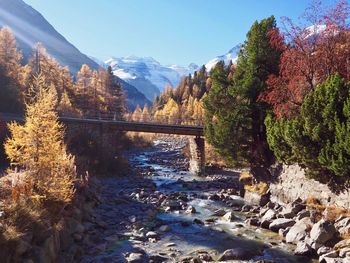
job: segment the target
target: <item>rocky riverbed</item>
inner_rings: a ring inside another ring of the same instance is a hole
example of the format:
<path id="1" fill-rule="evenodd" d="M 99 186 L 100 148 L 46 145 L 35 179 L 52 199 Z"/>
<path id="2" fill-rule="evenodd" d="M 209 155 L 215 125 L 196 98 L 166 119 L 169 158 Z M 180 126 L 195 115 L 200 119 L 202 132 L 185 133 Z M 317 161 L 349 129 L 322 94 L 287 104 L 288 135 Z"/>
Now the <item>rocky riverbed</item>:
<path id="1" fill-rule="evenodd" d="M 91 213 L 92 220 L 87 220 L 83 224 L 84 234 L 76 235 L 76 241 L 81 249 L 81 262 L 211 262 L 279 262 L 283 263 L 294 262 L 319 262 L 310 258 L 314 244 L 304 241 L 312 227 L 310 238 L 318 236 L 317 245 L 323 256 L 328 253 L 333 259 L 340 255 L 330 255 L 333 249 L 324 245 L 335 235 L 325 223 L 318 223 L 319 227 L 314 229 L 316 219 L 307 212 L 302 202 L 295 202 L 286 208 L 270 202 L 263 207 L 247 205 L 239 195 L 239 173 L 232 170 L 218 171 L 212 170 L 204 177 L 196 177 L 188 172 L 188 162 L 181 151 L 187 143 L 186 139 L 164 138 L 155 141 L 154 147 L 129 152 L 128 156 L 135 174 L 128 177 L 103 179 L 101 183 L 100 203 Z"/>

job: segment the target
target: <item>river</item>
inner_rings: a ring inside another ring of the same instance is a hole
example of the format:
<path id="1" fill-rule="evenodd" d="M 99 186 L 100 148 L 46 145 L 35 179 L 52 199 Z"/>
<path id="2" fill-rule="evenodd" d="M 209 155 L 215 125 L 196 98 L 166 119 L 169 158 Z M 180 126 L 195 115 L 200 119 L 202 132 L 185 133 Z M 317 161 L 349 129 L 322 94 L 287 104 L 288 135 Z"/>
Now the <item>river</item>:
<path id="1" fill-rule="evenodd" d="M 238 196 L 238 181 L 239 173 L 233 170 L 217 171 L 209 171 L 207 176 L 199 177 L 188 172 L 188 162 L 182 152 L 188 140 L 180 138 L 162 137 L 154 141 L 154 146 L 144 149 L 133 150 L 127 153 L 133 171 L 138 171 L 138 175 L 124 178 L 108 178 L 103 181 L 104 186 L 102 190 L 103 202 L 97 209 L 97 214 L 102 223 L 101 230 L 96 231 L 96 242 L 104 245 L 94 250 L 87 248 L 87 254 L 81 262 L 206 262 L 210 260 L 218 262 L 223 252 L 229 249 L 235 249 L 234 253 L 238 259 L 224 262 L 263 262 L 290 263 L 299 262 L 303 263 L 316 262 L 306 258 L 298 257 L 293 255 L 294 246 L 285 243 L 280 235 L 268 230 L 251 226 L 245 223 L 248 214 L 241 212 L 241 208 L 244 204 L 244 200 Z M 232 212 L 229 218 L 221 216 L 228 212 Z"/>

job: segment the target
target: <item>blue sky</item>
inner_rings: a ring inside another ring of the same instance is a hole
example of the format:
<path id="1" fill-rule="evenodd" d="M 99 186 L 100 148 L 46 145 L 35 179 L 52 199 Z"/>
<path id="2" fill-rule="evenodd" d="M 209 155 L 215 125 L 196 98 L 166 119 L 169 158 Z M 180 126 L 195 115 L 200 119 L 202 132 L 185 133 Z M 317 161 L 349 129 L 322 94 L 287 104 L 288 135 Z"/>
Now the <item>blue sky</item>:
<path id="1" fill-rule="evenodd" d="M 175 64 L 186 65 L 192 62 L 200 65 L 217 56 L 225 53 L 235 45 L 244 41 L 246 33 L 254 21 L 262 19 L 273 14 L 279 23 L 281 16 L 286 16 L 296 19 L 302 14 L 306 7 L 310 4 L 311 0 L 23 0 L 38 11 L 64 36 L 84 53 L 103 60 L 113 56 L 117 57 L 130 55 L 143 56 L 150 56 L 164 64 Z M 331 3 L 336 0 L 326 0 L 325 3 Z"/>

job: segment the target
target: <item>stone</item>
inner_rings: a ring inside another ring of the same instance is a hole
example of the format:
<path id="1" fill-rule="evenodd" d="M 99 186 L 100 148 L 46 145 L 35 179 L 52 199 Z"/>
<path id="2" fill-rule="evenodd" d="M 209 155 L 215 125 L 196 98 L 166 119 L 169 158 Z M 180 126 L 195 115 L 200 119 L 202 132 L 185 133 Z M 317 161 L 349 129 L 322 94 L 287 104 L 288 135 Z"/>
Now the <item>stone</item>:
<path id="1" fill-rule="evenodd" d="M 250 218 L 246 220 L 245 219 L 245 223 L 253 226 L 259 226 L 260 224 L 260 222 L 258 218 L 257 217 L 253 217 L 251 218 Z"/>
<path id="2" fill-rule="evenodd" d="M 350 239 L 346 239 L 344 240 L 343 240 L 337 243 L 334 247 L 335 249 L 339 249 L 343 248 L 350 247 Z"/>
<path id="3" fill-rule="evenodd" d="M 233 222 L 231 221 L 237 220 L 237 218 L 231 210 L 230 212 L 227 212 L 223 217 L 222 215 L 222 219 L 228 222 Z"/>
<path id="4" fill-rule="evenodd" d="M 317 255 L 320 256 L 321 256 L 330 252 L 333 250 L 331 247 L 321 246 L 323 247 L 320 247 L 317 251 Z"/>
<path id="5" fill-rule="evenodd" d="M 146 233 L 146 237 L 149 238 L 158 238 L 158 234 L 157 233 L 153 231 L 150 231 Z"/>
<path id="6" fill-rule="evenodd" d="M 350 233 L 350 218 L 348 217 L 346 218 L 344 218 L 338 221 L 334 224 L 335 227 L 338 231 L 340 235 L 349 235 Z"/>
<path id="7" fill-rule="evenodd" d="M 248 260 L 252 259 L 255 255 L 251 250 L 249 250 L 241 248 L 232 248 L 234 249 L 229 249 L 223 252 L 223 253 L 219 258 L 218 260 L 221 261 L 240 260 Z"/>
<path id="8" fill-rule="evenodd" d="M 311 239 L 320 244 L 324 244 L 329 240 L 333 238 L 336 232 L 336 230 L 333 224 L 326 220 L 322 219 L 314 225 L 313 226 L 311 230 L 310 235 Z"/>
<path id="9" fill-rule="evenodd" d="M 311 214 L 309 210 L 304 210 L 300 211 L 297 215 L 296 219 L 299 220 L 300 220 L 306 217 L 310 217 Z"/>
<path id="10" fill-rule="evenodd" d="M 159 227 L 159 231 L 163 232 L 167 232 L 171 231 L 171 227 L 168 225 L 163 225 Z"/>
<path id="11" fill-rule="evenodd" d="M 189 214 L 193 214 L 197 212 L 196 211 L 195 207 L 191 206 L 189 206 L 186 210 L 185 212 Z"/>
<path id="12" fill-rule="evenodd" d="M 149 262 L 146 260 L 148 260 L 146 256 L 144 254 L 138 253 L 131 253 L 128 257 L 127 259 L 128 263 L 142 263 Z"/>
<path id="13" fill-rule="evenodd" d="M 252 208 L 252 206 L 250 205 L 245 204 L 247 205 L 243 205 L 241 209 L 242 212 L 249 212 Z"/>
<path id="14" fill-rule="evenodd" d="M 290 229 L 290 227 L 288 227 L 285 229 L 280 228 L 278 232 L 280 236 L 285 237 L 286 237 L 286 236 Z"/>
<path id="15" fill-rule="evenodd" d="M 335 263 L 342 262 L 344 261 L 339 261 L 337 260 L 338 256 L 338 252 L 336 251 L 333 251 L 329 252 L 320 256 L 319 258 L 319 262 L 322 263 Z"/>
<path id="16" fill-rule="evenodd" d="M 298 242 L 297 246 L 294 252 L 295 255 L 302 256 L 308 256 L 312 255 L 313 251 L 313 250 L 306 242 L 302 241 L 300 242 Z"/>
<path id="17" fill-rule="evenodd" d="M 210 196 L 209 194 L 208 200 L 216 201 L 220 201 L 221 199 L 219 195 L 215 194 L 211 194 Z"/>
<path id="18" fill-rule="evenodd" d="M 279 229 L 284 229 L 288 227 L 292 227 L 295 223 L 296 222 L 292 219 L 283 218 L 280 218 L 273 220 L 269 226 L 269 229 L 275 232 L 278 232 Z"/>
<path id="19" fill-rule="evenodd" d="M 346 257 L 350 255 L 350 247 L 346 247 L 348 248 L 343 248 L 339 250 L 339 256 L 342 257 Z"/>
<path id="20" fill-rule="evenodd" d="M 304 240 L 312 226 L 310 225 L 312 224 L 309 218 L 303 218 L 303 219 L 295 223 L 290 229 L 286 236 L 286 242 L 289 243 L 296 243 L 302 240 Z"/>
<path id="21" fill-rule="evenodd" d="M 270 201 L 270 193 L 265 194 L 261 195 L 258 194 L 253 192 L 247 191 L 245 191 L 244 198 L 247 203 L 251 205 L 264 206 Z"/>
<path id="22" fill-rule="evenodd" d="M 169 259 L 170 258 L 166 257 L 159 255 L 151 255 L 149 258 L 149 262 L 152 263 L 159 263 L 168 262 Z"/>
<path id="23" fill-rule="evenodd" d="M 260 221 L 261 223 L 261 227 L 265 228 L 269 228 L 269 226 L 273 220 L 274 219 L 276 218 L 277 214 L 277 212 L 275 210 L 271 209 L 269 209 L 264 215 L 261 219 Z"/>
<path id="24" fill-rule="evenodd" d="M 213 260 L 212 256 L 208 253 L 207 252 L 205 253 L 199 253 L 198 258 L 198 259 L 203 261 L 205 262 L 209 262 L 213 261 Z"/>
<path id="25" fill-rule="evenodd" d="M 214 212 L 211 216 L 215 216 L 220 217 L 225 215 L 226 213 L 227 212 L 223 209 L 219 209 L 215 211 Z"/>
<path id="26" fill-rule="evenodd" d="M 204 222 L 197 218 L 196 217 L 193 221 L 193 223 L 200 225 L 204 225 Z"/>

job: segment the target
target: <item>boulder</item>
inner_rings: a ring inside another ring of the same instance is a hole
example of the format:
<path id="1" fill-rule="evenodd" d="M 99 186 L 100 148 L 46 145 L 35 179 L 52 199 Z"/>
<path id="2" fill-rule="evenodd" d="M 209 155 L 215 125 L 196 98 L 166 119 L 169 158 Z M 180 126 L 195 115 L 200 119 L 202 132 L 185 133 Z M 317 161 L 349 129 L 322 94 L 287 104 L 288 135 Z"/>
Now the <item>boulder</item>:
<path id="1" fill-rule="evenodd" d="M 341 235 L 349 235 L 350 233 L 350 218 L 348 217 L 346 218 L 344 218 L 336 222 L 334 226 L 335 226 L 335 227 L 338 231 L 340 234 Z"/>
<path id="2" fill-rule="evenodd" d="M 286 236 L 286 242 L 289 243 L 296 243 L 302 240 L 304 240 L 310 230 L 312 226 L 312 224 L 309 218 L 306 217 L 301 220 L 296 222 L 290 229 Z"/>
<path id="3" fill-rule="evenodd" d="M 302 256 L 308 256 L 312 255 L 313 251 L 313 250 L 306 242 L 302 241 L 300 242 L 298 242 L 297 246 L 294 252 L 295 255 Z"/>
<path id="4" fill-rule="evenodd" d="M 336 232 L 336 230 L 333 224 L 326 220 L 322 219 L 314 225 L 311 230 L 310 235 L 311 239 L 317 243 L 322 244 L 324 244 L 329 240 L 333 238 Z"/>
<path id="5" fill-rule="evenodd" d="M 271 209 L 269 209 L 264 215 L 261 219 L 260 222 L 261 220 L 261 227 L 265 228 L 269 228 L 269 226 L 273 220 L 274 219 L 276 218 L 277 214 L 277 212 L 275 210 Z"/>
<path id="6" fill-rule="evenodd" d="M 227 212 L 223 209 L 219 209 L 215 211 L 214 212 L 211 216 L 215 216 L 220 217 L 225 215 L 226 213 Z"/>
<path id="7" fill-rule="evenodd" d="M 261 195 L 257 193 L 246 191 L 245 190 L 244 198 L 247 203 L 251 205 L 264 206 L 270 201 L 270 193 L 268 193 Z"/>
<path id="8" fill-rule="evenodd" d="M 306 217 L 310 217 L 310 215 L 311 215 L 309 210 L 303 210 L 301 211 L 297 214 L 297 215 L 296 219 L 299 220 L 300 220 Z"/>
<path id="9" fill-rule="evenodd" d="M 191 206 L 189 206 L 186 210 L 185 212 L 189 214 L 193 214 L 197 212 L 196 211 L 195 207 Z"/>
<path id="10" fill-rule="evenodd" d="M 331 247 L 324 246 L 320 247 L 317 251 L 317 255 L 320 256 L 321 256 L 330 252 L 333 250 Z"/>
<path id="11" fill-rule="evenodd" d="M 231 212 L 227 212 L 223 217 L 222 215 L 222 219 L 226 221 L 231 222 L 237 219 L 237 218 L 232 211 Z"/>
<path id="12" fill-rule="evenodd" d="M 296 222 L 292 219 L 283 218 L 280 218 L 273 220 L 269 226 L 269 229 L 275 232 L 278 232 L 279 229 L 284 229 L 288 227 L 292 227 L 295 223 Z"/>
<path id="13" fill-rule="evenodd" d="M 149 238 L 158 238 L 158 234 L 156 232 L 150 231 L 146 233 L 146 237 Z"/>
<path id="14" fill-rule="evenodd" d="M 223 253 L 219 258 L 218 260 L 221 261 L 240 260 L 249 260 L 253 258 L 256 254 L 250 250 L 245 249 L 241 248 L 235 248 L 233 249 L 229 249 L 223 252 Z"/>
<path id="15" fill-rule="evenodd" d="M 253 226 L 259 226 L 260 224 L 260 222 L 258 218 L 257 217 L 253 217 L 251 218 L 250 218 L 246 220 L 245 219 L 245 223 Z"/>
<path id="16" fill-rule="evenodd" d="M 143 263 L 148 262 L 148 257 L 145 255 L 141 253 L 131 253 L 128 257 L 127 259 L 128 263 Z"/>

